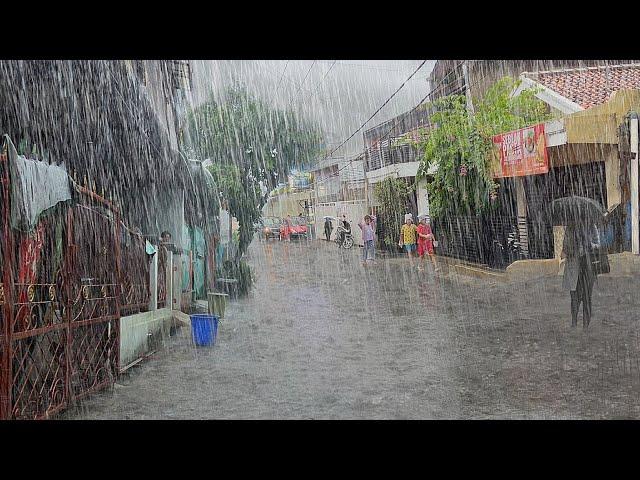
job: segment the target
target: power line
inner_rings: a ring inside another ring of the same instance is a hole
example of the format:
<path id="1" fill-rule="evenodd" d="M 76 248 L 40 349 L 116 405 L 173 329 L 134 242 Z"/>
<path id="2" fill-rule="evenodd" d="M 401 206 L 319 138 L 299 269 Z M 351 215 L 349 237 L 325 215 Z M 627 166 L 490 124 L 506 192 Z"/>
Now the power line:
<path id="1" fill-rule="evenodd" d="M 483 76 L 479 78 L 473 83 L 466 84 L 466 82 L 456 88 L 451 92 L 447 96 L 463 94 L 467 89 L 471 90 L 471 87 L 476 86 L 481 82 L 488 76 L 489 72 L 486 72 Z M 444 80 L 452 74 L 462 65 L 467 61 L 462 61 L 457 65 L 441 80 L 436 88 L 431 90 L 427 96 L 413 109 L 409 111 L 409 113 L 418 108 L 426 99 L 432 95 L 444 85 Z M 379 141 L 385 139 L 391 132 L 395 126 L 394 124 L 389 131 L 382 137 L 380 137 Z"/>
<path id="2" fill-rule="evenodd" d="M 393 93 L 367 120 L 345 140 L 341 144 L 328 154 L 326 158 L 328 158 L 345 144 L 366 126 L 367 123 L 372 119 L 381 111 L 383 107 L 387 105 L 394 97 L 405 85 L 424 65 L 427 61 L 425 59 L 414 71 Z"/>
<path id="3" fill-rule="evenodd" d="M 429 93 L 413 108 L 407 113 L 411 113 L 423 104 L 425 100 L 435 93 L 444 85 L 444 81 L 458 69 L 466 61 L 464 60 L 457 65 L 446 75 L 442 78 L 436 87 L 431 89 Z M 339 172 L 343 170 L 352 163 L 352 159 L 348 164 L 340 168 L 332 174 L 315 183 L 319 184 L 336 176 L 338 176 Z M 357 133 L 357 130 L 352 136 L 335 149 L 323 159 L 318 162 L 316 166 L 323 160 L 330 157 L 331 155 Z M 395 123 L 384 136 L 380 137 L 379 141 L 385 139 L 395 127 Z M 412 74 L 412 77 L 424 63 Z M 393 122 L 393 119 L 389 121 Z"/>
<path id="4" fill-rule="evenodd" d="M 432 88 L 426 96 L 418 102 L 418 104 L 407 113 L 411 113 L 421 106 L 427 99 L 433 95 L 438 91 L 444 86 L 444 81 L 458 69 L 462 65 L 466 62 L 463 60 L 451 70 L 448 74 L 443 77 L 435 88 Z M 395 125 L 393 125 L 386 134 L 378 139 L 381 140 L 387 138 L 393 129 L 394 129 Z"/>
<path id="5" fill-rule="evenodd" d="M 378 70 L 396 72 L 405 72 L 409 71 L 409 68 L 403 69 L 396 69 L 386 68 L 374 65 L 362 64 L 347 63 L 343 62 L 337 62 L 337 65 L 344 66 L 357 67 L 362 68 L 366 68 Z M 326 62 L 319 62 L 322 63 L 328 63 Z"/>
<path id="6" fill-rule="evenodd" d="M 289 62 L 289 60 L 287 60 L 287 61 L 284 68 L 282 72 L 279 80 L 274 94 L 274 98 L 275 98 L 280 86 L 286 70 L 288 66 Z"/>
<path id="7" fill-rule="evenodd" d="M 317 94 L 320 89 L 320 84 L 324 81 L 328 74 L 333 68 L 336 65 L 337 61 L 334 61 L 322 78 L 320 81 L 316 90 L 311 92 L 307 100 L 311 98 L 313 95 Z"/>
<path id="8" fill-rule="evenodd" d="M 300 84 L 296 93 L 294 97 L 292 97 L 289 103 L 292 104 L 295 99 L 297 99 L 298 95 L 301 90 L 313 67 L 316 63 L 318 61 L 314 60 L 311 65 L 304 78 Z"/>

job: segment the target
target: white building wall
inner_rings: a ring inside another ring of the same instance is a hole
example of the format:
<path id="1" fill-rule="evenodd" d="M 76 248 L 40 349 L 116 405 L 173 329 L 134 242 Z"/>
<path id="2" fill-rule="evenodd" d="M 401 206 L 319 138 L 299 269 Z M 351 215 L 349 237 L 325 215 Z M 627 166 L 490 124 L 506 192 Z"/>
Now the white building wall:
<path id="1" fill-rule="evenodd" d="M 345 214 L 349 223 L 351 224 L 352 234 L 354 238 L 354 244 L 363 246 L 362 233 L 357 224 L 362 221 L 368 212 L 365 200 L 362 200 L 324 203 L 317 204 L 315 208 L 316 220 L 316 236 L 318 240 L 324 239 L 324 217 L 328 216 L 340 218 Z M 333 221 L 333 228 L 331 240 L 335 240 L 337 226 L 337 222 Z"/>

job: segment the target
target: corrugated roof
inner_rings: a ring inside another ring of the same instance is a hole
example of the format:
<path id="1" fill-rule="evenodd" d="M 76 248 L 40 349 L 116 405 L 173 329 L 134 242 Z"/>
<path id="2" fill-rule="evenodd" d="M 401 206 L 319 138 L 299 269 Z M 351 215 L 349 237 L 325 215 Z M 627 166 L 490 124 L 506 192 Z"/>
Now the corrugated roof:
<path id="1" fill-rule="evenodd" d="M 530 73 L 526 71 L 523 75 L 579 105 L 585 109 L 607 102 L 613 93 L 622 89 L 640 89 L 640 64 L 627 64 L 625 65 L 617 65 L 557 70 Z"/>

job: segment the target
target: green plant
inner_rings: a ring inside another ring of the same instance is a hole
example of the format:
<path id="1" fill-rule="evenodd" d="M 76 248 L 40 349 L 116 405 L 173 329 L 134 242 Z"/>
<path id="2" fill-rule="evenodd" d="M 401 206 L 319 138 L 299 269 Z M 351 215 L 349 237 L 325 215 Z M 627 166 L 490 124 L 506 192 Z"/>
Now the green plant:
<path id="1" fill-rule="evenodd" d="M 425 178 L 430 167 L 437 165 L 437 171 L 428 185 L 431 215 L 435 217 L 449 215 L 471 215 L 487 211 L 497 207 L 497 190 L 499 186 L 492 177 L 490 155 L 492 148 L 492 137 L 497 134 L 522 128 L 551 118 L 544 103 L 535 97 L 536 91 L 529 89 L 523 91 L 519 96 L 514 97 L 510 94 L 519 85 L 519 81 L 506 77 L 492 85 L 482 99 L 474 101 L 475 112 L 472 116 L 467 109 L 465 95 L 453 95 L 436 100 L 431 106 L 434 112 L 430 120 L 436 126 L 414 143 L 423 154 L 417 178 Z"/>
<path id="2" fill-rule="evenodd" d="M 251 268 L 244 260 L 240 259 L 239 261 L 225 261 L 223 265 L 223 275 L 228 278 L 235 278 L 238 282 L 238 294 L 241 296 L 246 295 L 249 291 L 253 284 L 253 278 Z"/>
<path id="3" fill-rule="evenodd" d="M 253 236 L 253 224 L 261 217 L 261 210 L 267 199 L 265 192 L 272 190 L 280 180 L 284 180 L 292 168 L 302 168 L 314 159 L 323 141 L 318 129 L 298 118 L 293 112 L 276 109 L 247 92 L 243 87 L 236 85 L 226 91 L 221 99 L 212 98 L 188 114 L 184 149 L 188 156 L 200 159 L 210 159 L 214 162 L 209 168 L 221 195 L 231 213 L 239 221 L 239 255 L 245 252 Z"/>
<path id="4" fill-rule="evenodd" d="M 408 196 L 412 194 L 415 189 L 413 185 L 407 183 L 401 179 L 390 177 L 376 184 L 374 188 L 374 193 L 380 203 L 379 209 L 380 217 L 384 233 L 382 240 L 387 247 L 393 247 L 397 242 L 400 229 L 404 221 L 404 215 L 406 212 L 406 204 Z"/>

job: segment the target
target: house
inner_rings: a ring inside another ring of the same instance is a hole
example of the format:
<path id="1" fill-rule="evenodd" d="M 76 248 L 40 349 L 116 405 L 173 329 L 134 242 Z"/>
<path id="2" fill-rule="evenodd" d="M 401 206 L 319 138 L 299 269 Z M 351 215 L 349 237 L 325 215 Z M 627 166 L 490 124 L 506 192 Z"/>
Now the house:
<path id="1" fill-rule="evenodd" d="M 375 184 L 388 178 L 400 178 L 411 183 L 415 183 L 421 159 L 418 150 L 410 143 L 431 127 L 430 120 L 430 111 L 425 103 L 417 108 L 391 119 L 364 132 L 365 158 L 365 169 L 367 181 L 368 204 L 372 207 L 376 208 L 380 204 L 373 193 Z M 428 216 L 428 196 L 426 188 L 426 182 L 422 181 L 417 185 L 414 195 L 408 199 L 407 212 L 411 212 L 415 216 L 424 214 Z"/>
<path id="2" fill-rule="evenodd" d="M 196 244 L 195 254 L 203 254 L 202 235 L 195 233 L 195 241 L 183 239 L 184 226 L 203 229 L 217 220 L 207 214 L 211 199 L 206 196 L 206 179 L 177 152 L 182 117 L 176 106 L 176 98 L 184 95 L 185 81 L 174 61 L 30 61 L 0 60 L 0 131 L 6 136 L 0 158 L 2 235 L 1 240 L 1 264 L 0 362 L 7 367 L 0 378 L 0 418 L 47 418 L 79 399 L 112 383 L 121 370 L 145 355 L 172 320 L 172 309 L 179 308 L 182 291 L 175 289 L 171 255 L 161 257 L 156 239 L 162 230 L 170 230 L 176 242 Z M 61 172 L 72 196 L 41 212 L 33 231 L 20 230 L 11 224 L 11 207 L 5 200 L 14 198 L 15 166 L 20 162 L 47 171 Z M 195 269 L 202 272 L 201 263 L 195 262 Z"/>
<path id="3" fill-rule="evenodd" d="M 368 213 L 366 201 L 365 165 L 365 153 L 361 153 L 339 156 L 334 156 L 320 160 L 310 171 L 313 177 L 313 212 L 316 226 L 317 238 L 322 238 L 324 217 L 342 217 L 344 214 L 353 226 Z M 358 228 L 352 228 L 355 244 L 362 245 L 361 233 Z M 335 223 L 332 235 L 335 235 Z"/>
<path id="4" fill-rule="evenodd" d="M 528 258 L 550 258 L 559 253 L 557 244 L 554 252 L 552 227 L 543 207 L 554 199 L 569 195 L 579 195 L 594 199 L 611 211 L 630 202 L 628 169 L 629 161 L 628 113 L 640 110 L 640 63 L 627 63 L 527 72 L 522 72 L 519 77 L 522 81 L 514 96 L 526 88 L 537 88 L 536 96 L 546 103 L 557 118 L 543 124 L 548 166 L 547 172 L 534 175 L 523 175 L 515 179 L 518 189 L 518 216 L 527 218 L 529 246 Z M 618 224 L 608 235 L 611 249 L 617 251 L 622 249 L 622 225 Z M 620 223 L 624 223 L 628 208 L 621 208 Z M 625 236 L 630 237 L 629 227 Z"/>
<path id="5" fill-rule="evenodd" d="M 631 60 L 598 60 L 594 59 L 578 60 L 564 60 L 555 59 L 551 60 L 438 60 L 430 74 L 430 83 L 433 89 L 431 100 L 454 94 L 465 94 L 468 87 L 472 98 L 482 98 L 489 87 L 502 78 L 506 76 L 517 78 L 524 72 L 532 72 L 555 71 L 565 69 L 576 69 L 611 65 L 632 64 L 638 62 Z"/>
<path id="6" fill-rule="evenodd" d="M 486 229 L 476 225 L 471 228 L 463 228 L 467 219 L 445 222 L 451 236 L 458 240 L 455 250 L 467 260 L 489 263 L 502 255 L 491 254 L 493 237 L 479 246 L 477 231 L 483 229 L 488 236 L 512 237 L 514 229 L 518 254 L 526 258 L 550 258 L 558 253 L 558 235 L 546 215 L 544 207 L 555 198 L 575 194 L 592 198 L 610 210 L 625 202 L 625 148 L 628 152 L 628 127 L 626 144 L 618 148 L 618 134 L 624 134 L 625 116 L 633 106 L 633 92 L 637 87 L 638 61 L 516 60 L 495 61 L 475 60 L 447 60 L 437 62 L 431 74 L 432 100 L 448 95 L 466 95 L 468 108 L 473 109 L 474 102 L 483 97 L 489 87 L 505 76 L 517 77 L 522 81 L 512 95 L 517 95 L 527 88 L 535 88 L 537 97 L 544 102 L 554 119 L 535 127 L 536 132 L 543 132 L 545 159 L 544 169 L 537 171 L 502 171 L 499 154 L 494 156 L 494 177 L 501 186 L 499 190 L 503 211 L 487 219 Z M 621 226 L 617 225 L 615 234 L 609 231 L 606 236 L 611 239 L 620 237 Z M 502 132 L 518 136 L 522 132 Z M 621 249 L 619 239 L 616 246 L 611 249 Z"/>

